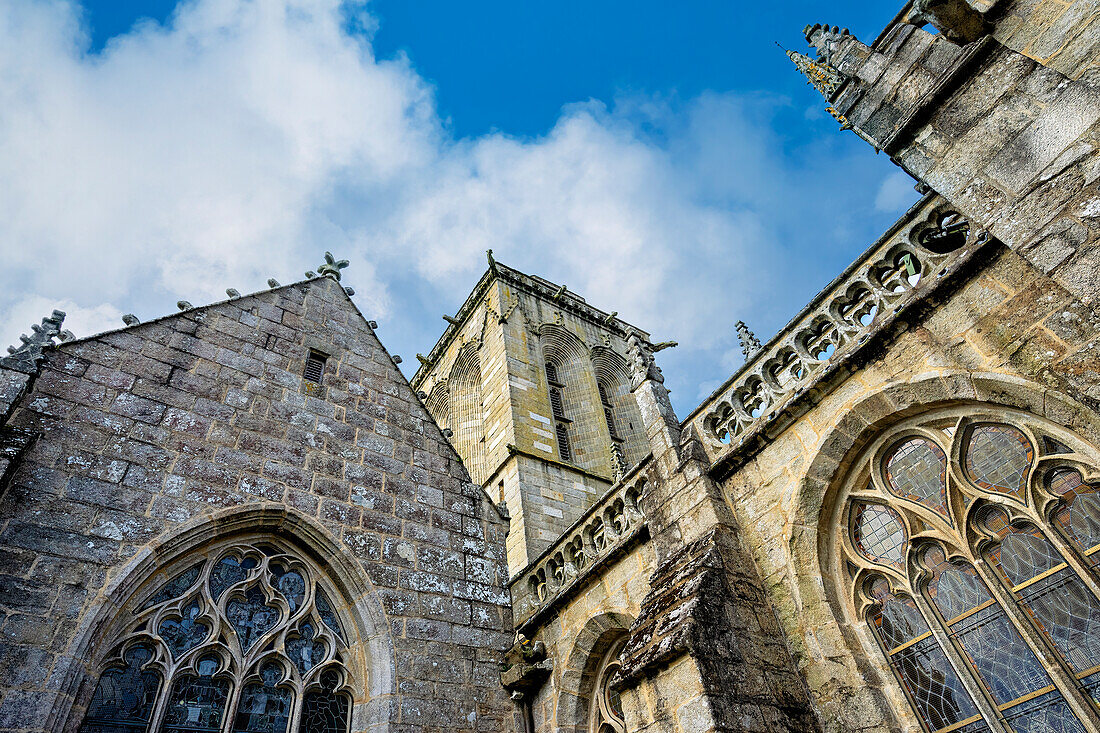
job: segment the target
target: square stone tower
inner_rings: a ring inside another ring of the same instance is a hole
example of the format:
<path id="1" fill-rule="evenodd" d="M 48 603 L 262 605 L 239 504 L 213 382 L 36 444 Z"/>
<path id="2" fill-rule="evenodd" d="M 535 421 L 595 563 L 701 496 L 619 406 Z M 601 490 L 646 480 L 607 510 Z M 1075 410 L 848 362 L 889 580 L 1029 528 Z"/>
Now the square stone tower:
<path id="1" fill-rule="evenodd" d="M 491 498 L 506 505 L 512 519 L 508 539 L 508 564 L 513 574 L 524 568 L 556 540 L 625 473 L 649 453 L 639 409 L 631 390 L 627 361 L 627 338 L 634 333 L 648 343 L 650 335 L 593 306 L 566 288 L 497 263 L 489 252 L 489 266 L 455 317 L 443 316 L 449 325 L 427 357 L 418 354 L 421 365 L 411 382 L 466 464 L 474 481 L 482 484 Z"/>

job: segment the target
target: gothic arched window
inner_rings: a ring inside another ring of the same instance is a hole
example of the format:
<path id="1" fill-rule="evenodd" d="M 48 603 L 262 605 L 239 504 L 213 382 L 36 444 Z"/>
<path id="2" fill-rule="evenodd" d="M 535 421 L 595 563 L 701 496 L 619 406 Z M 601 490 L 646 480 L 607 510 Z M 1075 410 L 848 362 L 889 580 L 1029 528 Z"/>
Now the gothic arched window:
<path id="1" fill-rule="evenodd" d="M 182 570 L 148 583 L 121 634 L 123 638 L 104 666 L 79 733 L 215 733 L 228 730 L 238 733 L 348 733 L 350 722 L 350 677 L 344 665 L 348 639 L 318 569 L 299 555 L 269 542 L 224 544 L 192 557 Z"/>
<path id="2" fill-rule="evenodd" d="M 1100 728 L 1100 580 L 1093 571 L 1100 558 L 1100 496 L 1095 485 L 1096 450 L 1046 422 L 1015 410 L 986 415 L 958 408 L 915 418 L 876 440 L 857 460 L 838 506 L 845 528 L 835 569 L 847 586 L 853 614 L 865 621 L 925 731 L 1082 732 Z"/>
<path id="3" fill-rule="evenodd" d="M 625 733 L 625 722 L 619 693 L 611 688 L 610 682 L 613 675 L 620 667 L 618 657 L 626 640 L 625 636 L 613 643 L 601 660 L 596 675 L 590 707 L 590 733 Z"/>

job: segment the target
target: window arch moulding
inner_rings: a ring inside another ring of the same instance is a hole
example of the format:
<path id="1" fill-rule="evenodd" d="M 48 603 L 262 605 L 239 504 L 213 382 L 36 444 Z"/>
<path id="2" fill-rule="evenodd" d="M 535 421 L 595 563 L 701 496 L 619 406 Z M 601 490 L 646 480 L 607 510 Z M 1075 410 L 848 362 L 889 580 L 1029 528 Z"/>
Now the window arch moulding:
<path id="1" fill-rule="evenodd" d="M 991 406 L 946 407 L 913 416 L 883 432 L 855 456 L 822 517 L 822 534 L 828 533 L 826 568 L 837 591 L 838 615 L 853 624 L 870 660 L 897 682 L 895 698 L 909 704 L 899 717 L 918 720 L 923 730 L 933 732 L 1082 731 L 1100 729 L 1100 467 L 1097 449 L 1054 423 L 1021 410 Z"/>

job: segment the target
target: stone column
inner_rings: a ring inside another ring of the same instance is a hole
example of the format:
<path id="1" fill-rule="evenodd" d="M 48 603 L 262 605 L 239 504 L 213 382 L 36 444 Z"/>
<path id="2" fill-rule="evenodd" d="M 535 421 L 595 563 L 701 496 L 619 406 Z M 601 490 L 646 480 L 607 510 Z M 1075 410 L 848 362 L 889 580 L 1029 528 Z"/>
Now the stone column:
<path id="1" fill-rule="evenodd" d="M 621 658 L 623 666 L 613 682 L 621 690 L 629 730 L 648 733 L 660 731 L 820 731 L 820 726 L 766 596 L 752 557 L 742 543 L 738 523 L 709 474 L 701 444 L 691 428 L 684 432 L 675 418 L 662 377 L 643 341 L 631 338 L 633 384 L 655 459 L 642 503 L 657 551 L 658 566 Z"/>

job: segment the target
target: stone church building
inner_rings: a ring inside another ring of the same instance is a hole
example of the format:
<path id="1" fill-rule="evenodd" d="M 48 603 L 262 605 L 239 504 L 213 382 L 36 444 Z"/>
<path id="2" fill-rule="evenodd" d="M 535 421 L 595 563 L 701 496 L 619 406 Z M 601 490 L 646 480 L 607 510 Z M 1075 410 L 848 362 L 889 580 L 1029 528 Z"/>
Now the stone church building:
<path id="1" fill-rule="evenodd" d="M 746 363 L 688 416 L 674 415 L 654 354 L 668 345 L 560 286 L 490 259 L 484 275 L 409 382 L 339 281 L 344 262 L 327 261 L 303 281 L 195 308 L 78 340 L 66 334 L 55 311 L 0 362 L 0 731 L 92 733 L 684 733 L 772 731 L 1100 732 L 1100 4 L 1095 0 L 915 0 L 869 44 L 832 25 L 806 28 L 809 53 L 788 52 L 839 122 L 912 175 L 924 196 L 766 344 L 739 323 Z"/>

